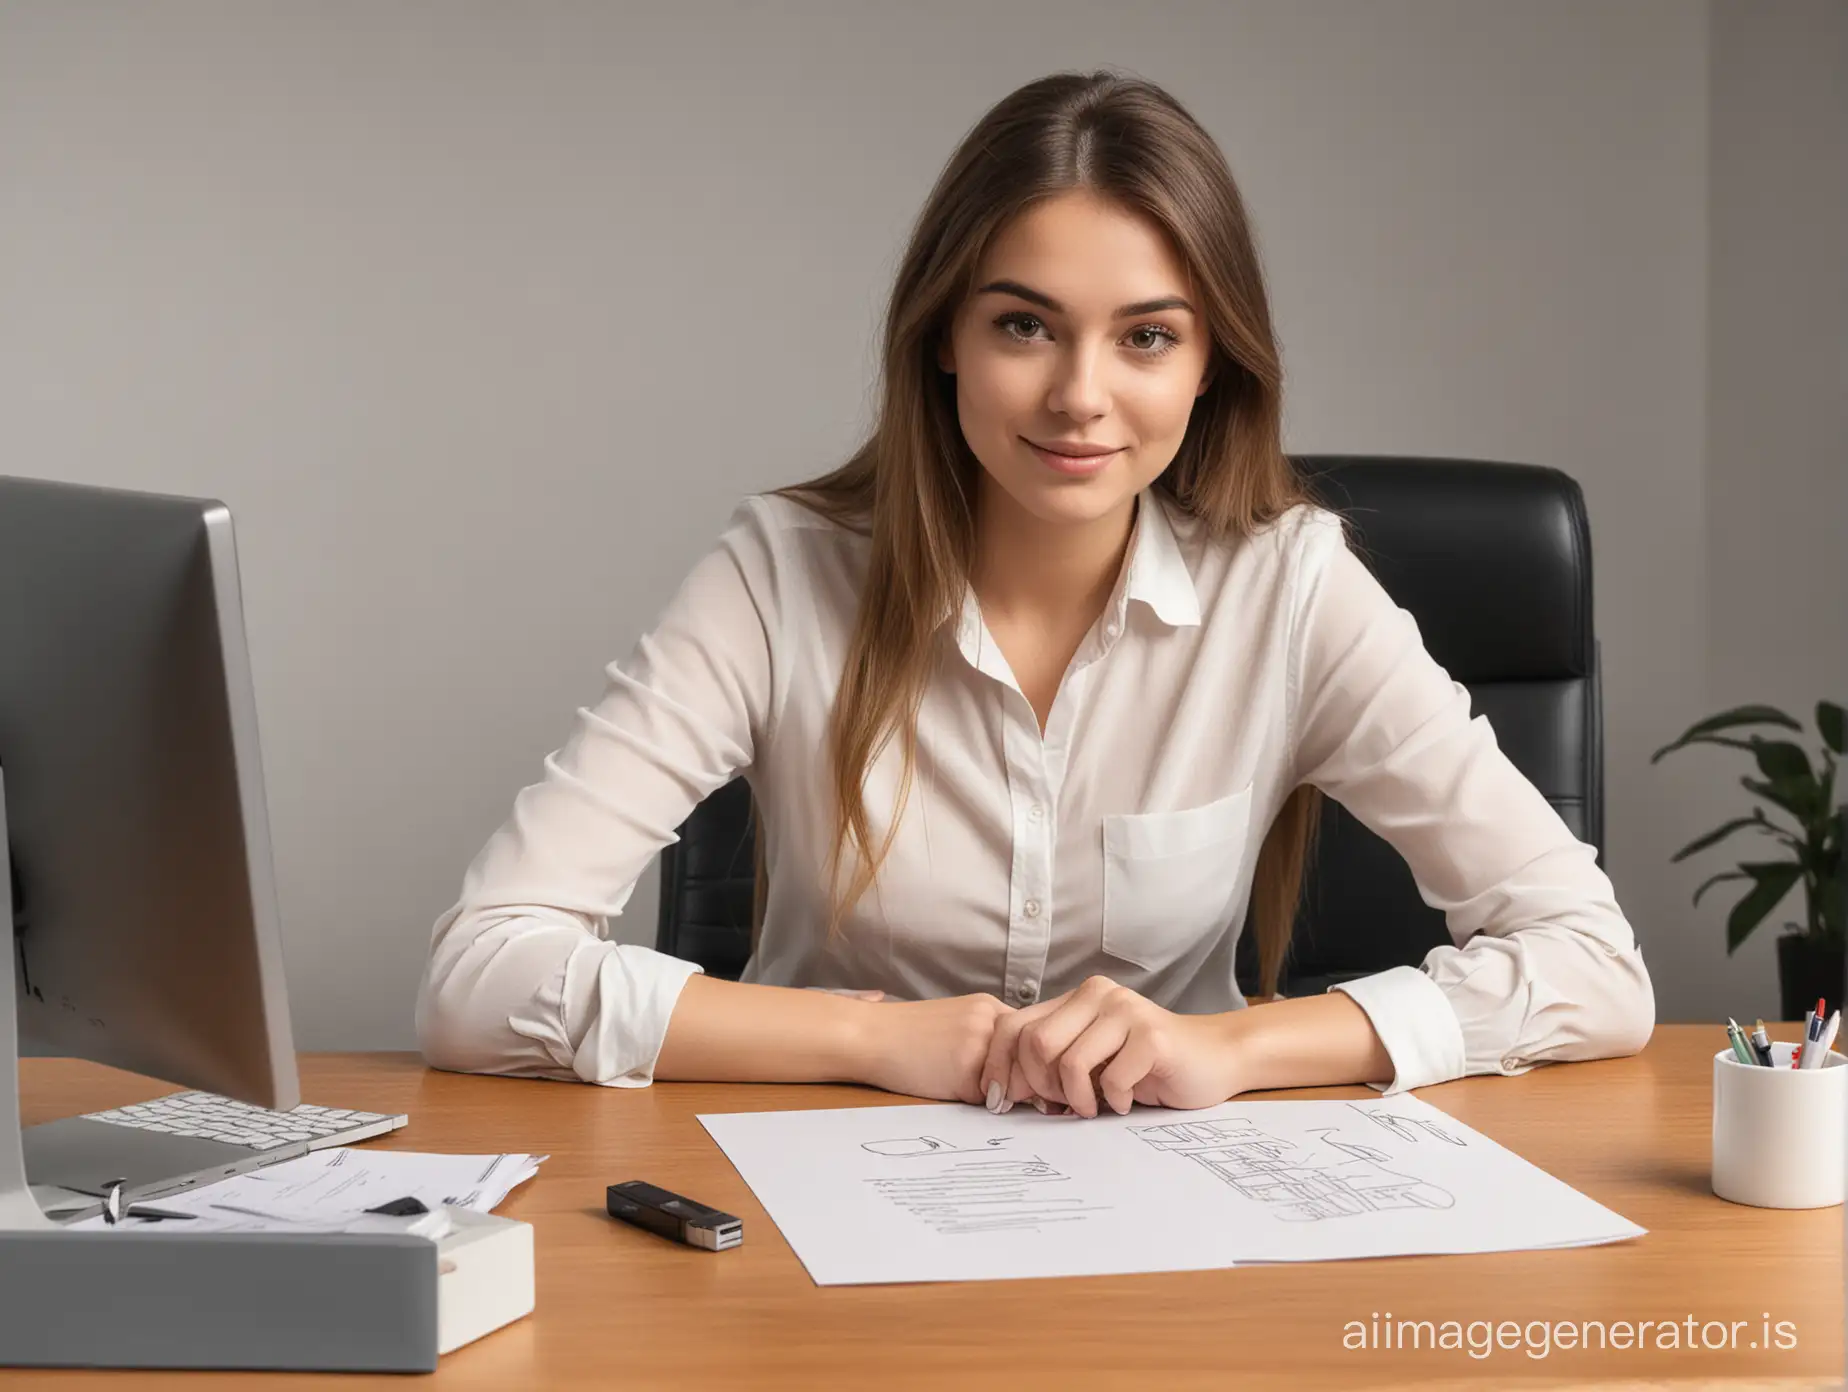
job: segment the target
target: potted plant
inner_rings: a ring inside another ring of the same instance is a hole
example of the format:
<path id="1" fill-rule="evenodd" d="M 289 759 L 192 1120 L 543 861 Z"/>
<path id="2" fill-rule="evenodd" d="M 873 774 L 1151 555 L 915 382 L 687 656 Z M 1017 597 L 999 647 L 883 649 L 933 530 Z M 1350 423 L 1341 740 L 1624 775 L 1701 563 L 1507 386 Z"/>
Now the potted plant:
<path id="1" fill-rule="evenodd" d="M 1768 705 L 1746 705 L 1703 719 L 1652 756 L 1652 764 L 1674 750 L 1695 744 L 1717 745 L 1749 751 L 1761 777 L 1742 776 L 1741 785 L 1781 816 L 1774 820 L 1761 805 L 1692 841 L 1673 856 L 1676 863 L 1742 830 L 1771 840 L 1781 855 L 1739 862 L 1736 868 L 1709 876 L 1693 893 L 1695 905 L 1710 887 L 1726 881 L 1749 881 L 1751 885 L 1733 907 L 1727 919 L 1727 948 L 1729 956 L 1793 888 L 1802 885 L 1806 906 L 1805 923 L 1786 922 L 1789 931 L 1777 943 L 1782 1018 L 1800 1020 L 1821 996 L 1831 1010 L 1840 1004 L 1844 986 L 1843 816 L 1835 795 L 1836 756 L 1844 753 L 1844 709 L 1825 700 L 1816 706 L 1816 724 L 1823 743 L 1816 764 L 1802 746 L 1787 739 L 1733 733 L 1752 727 L 1777 727 L 1802 733 L 1804 726 L 1784 712 Z"/>

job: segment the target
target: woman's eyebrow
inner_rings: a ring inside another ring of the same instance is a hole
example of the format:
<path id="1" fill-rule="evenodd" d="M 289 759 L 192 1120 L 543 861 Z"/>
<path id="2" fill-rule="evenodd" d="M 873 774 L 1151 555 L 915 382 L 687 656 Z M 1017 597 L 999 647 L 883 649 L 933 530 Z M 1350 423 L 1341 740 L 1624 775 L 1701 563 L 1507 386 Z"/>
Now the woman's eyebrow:
<path id="1" fill-rule="evenodd" d="M 1009 294 L 1036 304 L 1055 313 L 1066 314 L 1065 307 L 1051 297 L 1015 281 L 1004 279 L 991 282 L 981 287 L 976 294 L 994 293 Z M 1171 296 L 1121 306 L 1116 312 L 1116 318 L 1131 317 L 1174 309 L 1179 309 L 1191 314 L 1195 310 L 1186 300 L 1178 296 Z"/>

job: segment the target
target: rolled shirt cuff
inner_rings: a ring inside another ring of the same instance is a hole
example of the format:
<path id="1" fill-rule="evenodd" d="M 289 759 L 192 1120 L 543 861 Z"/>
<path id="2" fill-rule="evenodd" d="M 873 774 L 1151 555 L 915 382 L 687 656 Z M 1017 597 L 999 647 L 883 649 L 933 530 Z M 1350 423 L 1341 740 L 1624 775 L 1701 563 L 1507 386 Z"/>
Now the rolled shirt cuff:
<path id="1" fill-rule="evenodd" d="M 700 966 L 641 945 L 620 944 L 595 964 L 596 1016 L 575 1051 L 572 1070 L 584 1081 L 606 1086 L 641 1087 L 650 1085 L 672 1013 L 688 979 L 704 972 Z"/>
<path id="2" fill-rule="evenodd" d="M 1344 992 L 1364 1010 L 1394 1065 L 1395 1074 L 1390 1084 L 1369 1083 L 1387 1095 L 1464 1076 L 1465 1048 L 1461 1026 L 1449 1000 L 1440 987 L 1418 967 L 1400 965 L 1372 975 L 1332 985 L 1327 990 Z"/>

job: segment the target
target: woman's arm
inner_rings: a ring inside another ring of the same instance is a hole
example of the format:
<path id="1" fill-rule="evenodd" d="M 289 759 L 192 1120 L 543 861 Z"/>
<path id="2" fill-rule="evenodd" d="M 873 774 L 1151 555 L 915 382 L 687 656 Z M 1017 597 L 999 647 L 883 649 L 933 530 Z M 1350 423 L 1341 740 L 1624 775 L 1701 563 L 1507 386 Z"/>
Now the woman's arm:
<path id="1" fill-rule="evenodd" d="M 622 913 L 643 870 L 697 803 L 750 763 L 775 726 L 781 681 L 778 652 L 786 588 L 800 579 L 787 573 L 765 500 L 746 500 L 626 660 L 606 667 L 607 688 L 595 707 L 581 708 L 565 746 L 545 758 L 543 779 L 518 793 L 511 813 L 466 871 L 459 900 L 437 920 L 415 1014 L 419 1043 L 428 1061 L 439 1068 L 645 1086 L 680 994 L 699 967 L 645 947 L 605 939 L 608 921 Z"/>
<path id="2" fill-rule="evenodd" d="M 1351 998 L 1369 1017 L 1394 1065 L 1391 1092 L 1470 1074 L 1525 1072 L 1536 1063 L 1633 1054 L 1647 1042 L 1655 1024 L 1652 986 L 1634 937 L 1592 848 L 1575 838 L 1552 806 L 1501 750 L 1486 718 L 1471 718 L 1469 693 L 1428 655 L 1412 616 L 1396 605 L 1327 518 L 1311 523 L 1300 554 L 1293 717 L 1297 778 L 1329 793 L 1405 857 L 1425 901 L 1444 912 L 1454 944 L 1434 947 L 1419 967 L 1402 966 L 1330 988 Z"/>
<path id="3" fill-rule="evenodd" d="M 1334 992 L 1320 995 L 1271 1001 L 1217 1016 L 1225 1031 L 1225 1056 L 1231 1070 L 1226 1096 L 1257 1090 L 1363 1083 L 1386 1084 L 1394 1077 L 1394 1063 L 1365 1011 L 1348 995 Z"/>
<path id="4" fill-rule="evenodd" d="M 980 1072 L 998 1022 L 1015 1012 L 992 995 L 976 994 L 914 1002 L 874 1002 L 845 995 L 700 977 L 686 982 L 652 1073 L 658 1079 L 754 1082 L 856 1082 L 907 1095 L 973 1103 L 981 1100 Z"/>
<path id="5" fill-rule="evenodd" d="M 656 1079 L 752 1082 L 863 1082 L 867 1050 L 867 1002 L 836 994 L 700 977 L 688 981 L 681 993 L 652 1073 Z"/>

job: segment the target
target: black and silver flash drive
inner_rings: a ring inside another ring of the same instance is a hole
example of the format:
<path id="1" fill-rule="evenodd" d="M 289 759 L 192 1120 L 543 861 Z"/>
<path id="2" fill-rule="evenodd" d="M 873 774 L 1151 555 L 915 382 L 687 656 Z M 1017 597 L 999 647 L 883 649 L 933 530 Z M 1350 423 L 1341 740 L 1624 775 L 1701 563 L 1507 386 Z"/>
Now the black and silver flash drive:
<path id="1" fill-rule="evenodd" d="M 739 1218 L 643 1181 L 633 1180 L 607 1187 L 606 1208 L 611 1216 L 688 1245 L 718 1252 L 742 1244 L 742 1222 Z"/>

